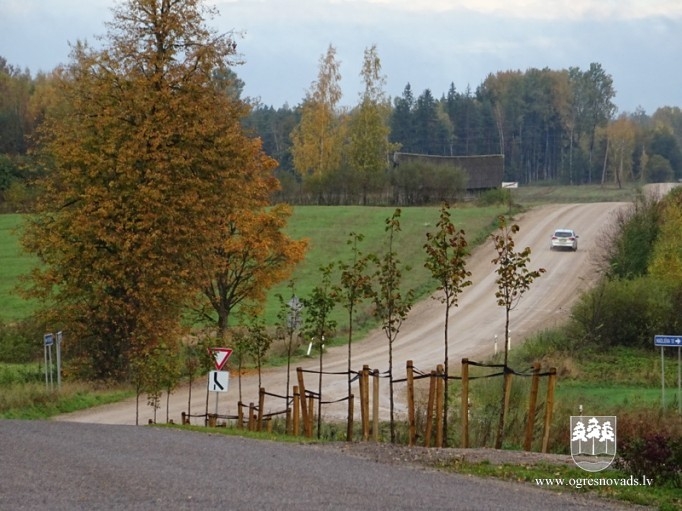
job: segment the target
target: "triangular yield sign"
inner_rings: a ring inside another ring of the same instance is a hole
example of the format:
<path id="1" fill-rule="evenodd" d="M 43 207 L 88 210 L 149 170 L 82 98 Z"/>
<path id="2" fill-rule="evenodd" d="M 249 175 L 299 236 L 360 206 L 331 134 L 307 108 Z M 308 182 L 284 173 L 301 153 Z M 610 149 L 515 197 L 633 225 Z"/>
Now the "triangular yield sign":
<path id="1" fill-rule="evenodd" d="M 209 350 L 213 356 L 215 360 L 215 367 L 219 372 L 223 368 L 231 354 L 233 350 L 228 348 L 209 348 Z"/>

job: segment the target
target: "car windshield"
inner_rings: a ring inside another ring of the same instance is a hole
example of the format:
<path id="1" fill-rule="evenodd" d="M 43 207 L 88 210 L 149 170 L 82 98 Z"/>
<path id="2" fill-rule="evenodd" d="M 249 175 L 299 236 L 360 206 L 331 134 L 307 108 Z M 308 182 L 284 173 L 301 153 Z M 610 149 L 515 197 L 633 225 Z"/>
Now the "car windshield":
<path id="1" fill-rule="evenodd" d="M 555 234 L 556 237 L 570 237 L 572 236 L 572 232 L 570 231 L 556 231 Z"/>

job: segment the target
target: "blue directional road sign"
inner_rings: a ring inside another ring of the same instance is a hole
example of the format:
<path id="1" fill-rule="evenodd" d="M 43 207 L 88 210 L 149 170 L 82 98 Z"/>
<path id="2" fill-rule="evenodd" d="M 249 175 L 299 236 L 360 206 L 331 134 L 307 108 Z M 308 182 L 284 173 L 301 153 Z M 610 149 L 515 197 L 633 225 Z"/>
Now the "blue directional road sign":
<path id="1" fill-rule="evenodd" d="M 664 335 L 655 335 L 654 342 L 655 340 L 655 346 L 660 347 L 682 347 L 682 336 Z"/>

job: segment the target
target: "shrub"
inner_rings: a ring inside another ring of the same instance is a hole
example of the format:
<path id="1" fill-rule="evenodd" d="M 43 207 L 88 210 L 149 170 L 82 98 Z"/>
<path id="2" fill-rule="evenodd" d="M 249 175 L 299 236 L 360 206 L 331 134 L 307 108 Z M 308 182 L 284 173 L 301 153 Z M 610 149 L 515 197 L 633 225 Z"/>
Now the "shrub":
<path id="1" fill-rule="evenodd" d="M 0 324 L 0 362 L 11 363 L 23 363 L 42 359 L 43 354 L 42 333 L 37 331 L 34 321 L 28 319 L 21 322 L 15 323 Z"/>
<path id="2" fill-rule="evenodd" d="M 480 194 L 477 200 L 477 204 L 481 206 L 490 206 L 494 205 L 507 204 L 509 203 L 511 191 L 508 189 L 497 188 L 495 189 L 488 190 Z"/>
<path id="3" fill-rule="evenodd" d="M 661 205 L 657 200 L 643 197 L 639 197 L 630 208 L 619 211 L 616 215 L 611 225 L 602 232 L 597 242 L 600 246 L 599 259 L 605 274 L 610 278 L 634 278 L 646 274 L 654 245 L 658 237 L 660 229 Z"/>
<path id="4" fill-rule="evenodd" d="M 390 175 L 390 182 L 394 190 L 394 196 L 400 204 L 409 205 L 432 204 L 444 201 L 454 203 L 465 190 L 467 181 L 465 170 L 437 164 L 428 164 L 409 162 L 393 168 Z"/>
<path id="5" fill-rule="evenodd" d="M 616 467 L 624 470 L 629 474 L 639 478 L 643 476 L 653 479 L 653 484 L 660 486 L 671 485 L 677 488 L 682 486 L 682 437 L 669 435 L 657 432 L 647 434 L 642 437 L 630 439 L 625 441 L 618 441 L 618 456 L 616 460 Z"/>
<path id="6" fill-rule="evenodd" d="M 618 445 L 615 466 L 636 477 L 646 476 L 653 479 L 657 486 L 669 485 L 678 487 L 682 485 L 682 417 L 674 412 L 667 412 L 658 407 L 653 408 L 641 408 L 637 410 L 621 410 L 617 413 L 618 417 Z"/>
<path id="7" fill-rule="evenodd" d="M 667 283 L 648 277 L 643 277 L 633 280 L 622 280 L 604 281 L 594 289 L 584 294 L 573 309 L 571 316 L 572 326 L 569 330 L 576 339 L 603 346 L 633 346 L 650 347 L 654 334 L 666 331 L 674 331 L 682 326 L 677 319 L 676 307 L 680 301 L 680 292 L 675 283 Z"/>

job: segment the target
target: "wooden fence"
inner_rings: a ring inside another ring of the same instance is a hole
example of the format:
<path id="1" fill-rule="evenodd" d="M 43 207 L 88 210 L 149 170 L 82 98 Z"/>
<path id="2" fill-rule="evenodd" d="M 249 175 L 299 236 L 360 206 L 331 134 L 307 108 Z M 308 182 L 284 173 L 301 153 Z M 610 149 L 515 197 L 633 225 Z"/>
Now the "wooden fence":
<path id="1" fill-rule="evenodd" d="M 265 388 L 260 388 L 258 403 L 238 403 L 236 415 L 201 414 L 197 416 L 182 412 L 182 424 L 189 424 L 190 417 L 203 418 L 206 425 L 211 427 L 226 425 L 228 421 L 234 421 L 237 428 L 245 428 L 252 431 L 272 431 L 274 418 L 284 416 L 286 435 L 313 437 L 315 421 L 317 417 L 319 436 L 322 405 L 348 401 L 348 409 L 346 439 L 352 442 L 354 434 L 354 394 L 332 401 L 322 401 L 320 393 L 306 389 L 304 374 L 311 373 L 320 375 L 319 371 L 303 369 L 299 366 L 296 370 L 298 385 L 293 386 L 293 395 L 284 396 L 266 392 Z M 538 403 L 539 383 L 541 378 L 547 377 L 547 386 L 544 410 L 542 443 L 541 452 L 547 452 L 554 404 L 554 393 L 556 381 L 556 368 L 551 368 L 545 372 L 540 372 L 540 366 L 536 363 L 528 373 L 517 372 L 501 364 L 483 364 L 463 358 L 461 362 L 461 376 L 448 376 L 447 380 L 461 381 L 461 447 L 470 448 L 469 429 L 470 381 L 481 378 L 502 377 L 504 381 L 504 399 L 505 413 L 508 409 L 513 377 L 530 377 L 531 381 L 523 445 L 525 450 L 531 450 Z M 406 383 L 408 435 L 408 445 L 415 445 L 418 437 L 423 438 L 425 446 L 443 447 L 444 443 L 443 434 L 445 373 L 442 365 L 438 365 L 435 370 L 425 373 L 415 370 L 412 360 L 406 363 L 406 379 L 394 379 L 393 383 Z M 380 378 L 391 377 L 365 365 L 360 372 L 350 372 L 352 379 L 358 383 L 360 410 L 360 433 L 362 441 L 379 440 L 379 402 Z M 417 432 L 415 396 L 415 381 L 429 378 L 428 397 L 423 431 Z M 501 369 L 496 373 L 473 377 L 469 375 L 469 366 Z M 266 414 L 266 396 L 283 403 L 281 409 Z M 334 373 L 325 372 L 321 374 L 346 375 L 350 373 Z"/>

